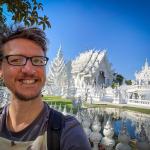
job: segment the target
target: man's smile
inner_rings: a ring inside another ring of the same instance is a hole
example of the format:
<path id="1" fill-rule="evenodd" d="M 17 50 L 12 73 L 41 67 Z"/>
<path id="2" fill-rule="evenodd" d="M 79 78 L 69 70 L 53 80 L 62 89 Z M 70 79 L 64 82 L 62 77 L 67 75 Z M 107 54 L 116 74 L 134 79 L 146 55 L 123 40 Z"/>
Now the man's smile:
<path id="1" fill-rule="evenodd" d="M 36 79 L 21 79 L 18 81 L 24 84 L 30 84 L 28 85 L 36 83 L 38 80 Z"/>

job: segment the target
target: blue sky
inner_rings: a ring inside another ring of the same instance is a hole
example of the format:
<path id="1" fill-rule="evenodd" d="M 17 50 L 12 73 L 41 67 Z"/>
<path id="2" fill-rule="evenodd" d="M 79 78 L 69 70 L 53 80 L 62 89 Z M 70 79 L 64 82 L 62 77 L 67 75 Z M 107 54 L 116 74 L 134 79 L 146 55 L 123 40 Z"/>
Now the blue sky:
<path id="1" fill-rule="evenodd" d="M 121 74 L 128 79 L 134 79 L 134 75 L 135 71 L 140 71 L 141 67 L 145 63 L 146 57 L 150 65 L 150 1 L 148 0 L 51 0 L 46 2 L 42 1 L 44 8 L 44 13 L 49 17 L 52 27 L 51 29 L 47 29 L 46 33 L 49 40 L 49 50 L 48 55 L 51 61 L 55 57 L 60 44 L 61 44 L 64 57 L 66 61 L 77 57 L 80 53 L 90 49 L 94 48 L 98 50 L 103 49 L 107 49 L 107 55 L 110 63 L 112 63 L 112 68 L 117 72 Z"/>
<path id="2" fill-rule="evenodd" d="M 42 13 L 48 16 L 51 23 L 52 28 L 46 30 L 46 34 L 49 41 L 48 47 L 49 49 L 48 55 L 51 61 L 56 55 L 58 49 L 61 44 L 64 57 L 66 61 L 76 58 L 80 53 L 90 49 L 94 49 L 98 50 L 107 49 L 107 54 L 109 62 L 112 63 L 112 68 L 118 73 L 123 75 L 127 79 L 134 79 L 134 75 L 135 71 L 140 71 L 142 66 L 145 63 L 146 57 L 150 65 L 150 4 L 150 0 L 51 0 L 47 1 L 43 0 L 37 0 L 43 3 L 44 10 Z"/>

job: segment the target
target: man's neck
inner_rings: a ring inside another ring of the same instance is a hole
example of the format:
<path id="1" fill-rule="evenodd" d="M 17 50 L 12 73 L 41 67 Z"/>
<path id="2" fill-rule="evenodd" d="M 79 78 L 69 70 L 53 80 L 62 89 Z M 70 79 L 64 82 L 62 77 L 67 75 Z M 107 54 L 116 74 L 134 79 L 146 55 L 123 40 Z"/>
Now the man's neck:
<path id="1" fill-rule="evenodd" d="M 9 106 L 7 120 L 7 127 L 12 131 L 17 132 L 22 130 L 32 123 L 40 113 L 42 110 L 44 106 L 44 104 L 41 99 L 40 97 L 39 99 L 28 101 L 22 101 L 15 99 L 12 100 Z"/>

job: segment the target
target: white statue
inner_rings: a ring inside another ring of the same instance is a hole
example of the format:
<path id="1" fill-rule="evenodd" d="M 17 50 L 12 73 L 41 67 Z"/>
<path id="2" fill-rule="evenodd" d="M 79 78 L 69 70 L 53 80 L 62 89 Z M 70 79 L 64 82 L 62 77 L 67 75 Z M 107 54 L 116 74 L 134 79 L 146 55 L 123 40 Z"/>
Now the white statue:
<path id="1" fill-rule="evenodd" d="M 112 150 L 115 144 L 115 140 L 112 138 L 114 134 L 114 129 L 111 122 L 111 118 L 109 115 L 109 118 L 105 126 L 104 127 L 103 131 L 104 137 L 102 139 L 101 143 L 105 148 L 107 150 Z"/>
<path id="2" fill-rule="evenodd" d="M 100 142 L 102 138 L 102 136 L 100 132 L 101 128 L 101 123 L 100 123 L 97 115 L 96 115 L 92 124 L 91 129 L 92 127 L 92 132 L 90 136 L 90 140 L 93 144 L 92 150 L 98 150 L 98 145 Z"/>

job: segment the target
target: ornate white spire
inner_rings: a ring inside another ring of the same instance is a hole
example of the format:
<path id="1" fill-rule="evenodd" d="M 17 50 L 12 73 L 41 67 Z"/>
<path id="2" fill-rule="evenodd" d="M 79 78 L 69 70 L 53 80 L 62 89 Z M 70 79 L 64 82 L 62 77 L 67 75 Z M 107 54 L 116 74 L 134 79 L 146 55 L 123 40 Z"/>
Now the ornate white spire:
<path id="1" fill-rule="evenodd" d="M 145 62 L 144 69 L 147 70 L 148 70 L 149 65 L 148 64 L 147 57 Z"/>
<path id="2" fill-rule="evenodd" d="M 60 43 L 60 46 L 58 50 L 57 55 L 56 57 L 59 58 L 63 57 L 62 51 L 62 47 Z"/>
<path id="3" fill-rule="evenodd" d="M 50 87 L 51 85 L 51 91 L 48 92 L 52 95 L 63 95 L 64 88 L 67 84 L 68 80 L 67 79 L 66 67 L 65 62 L 63 56 L 63 54 L 61 50 L 61 43 L 56 56 L 51 63 L 49 70 L 49 72 L 47 76 L 47 83 Z"/>

